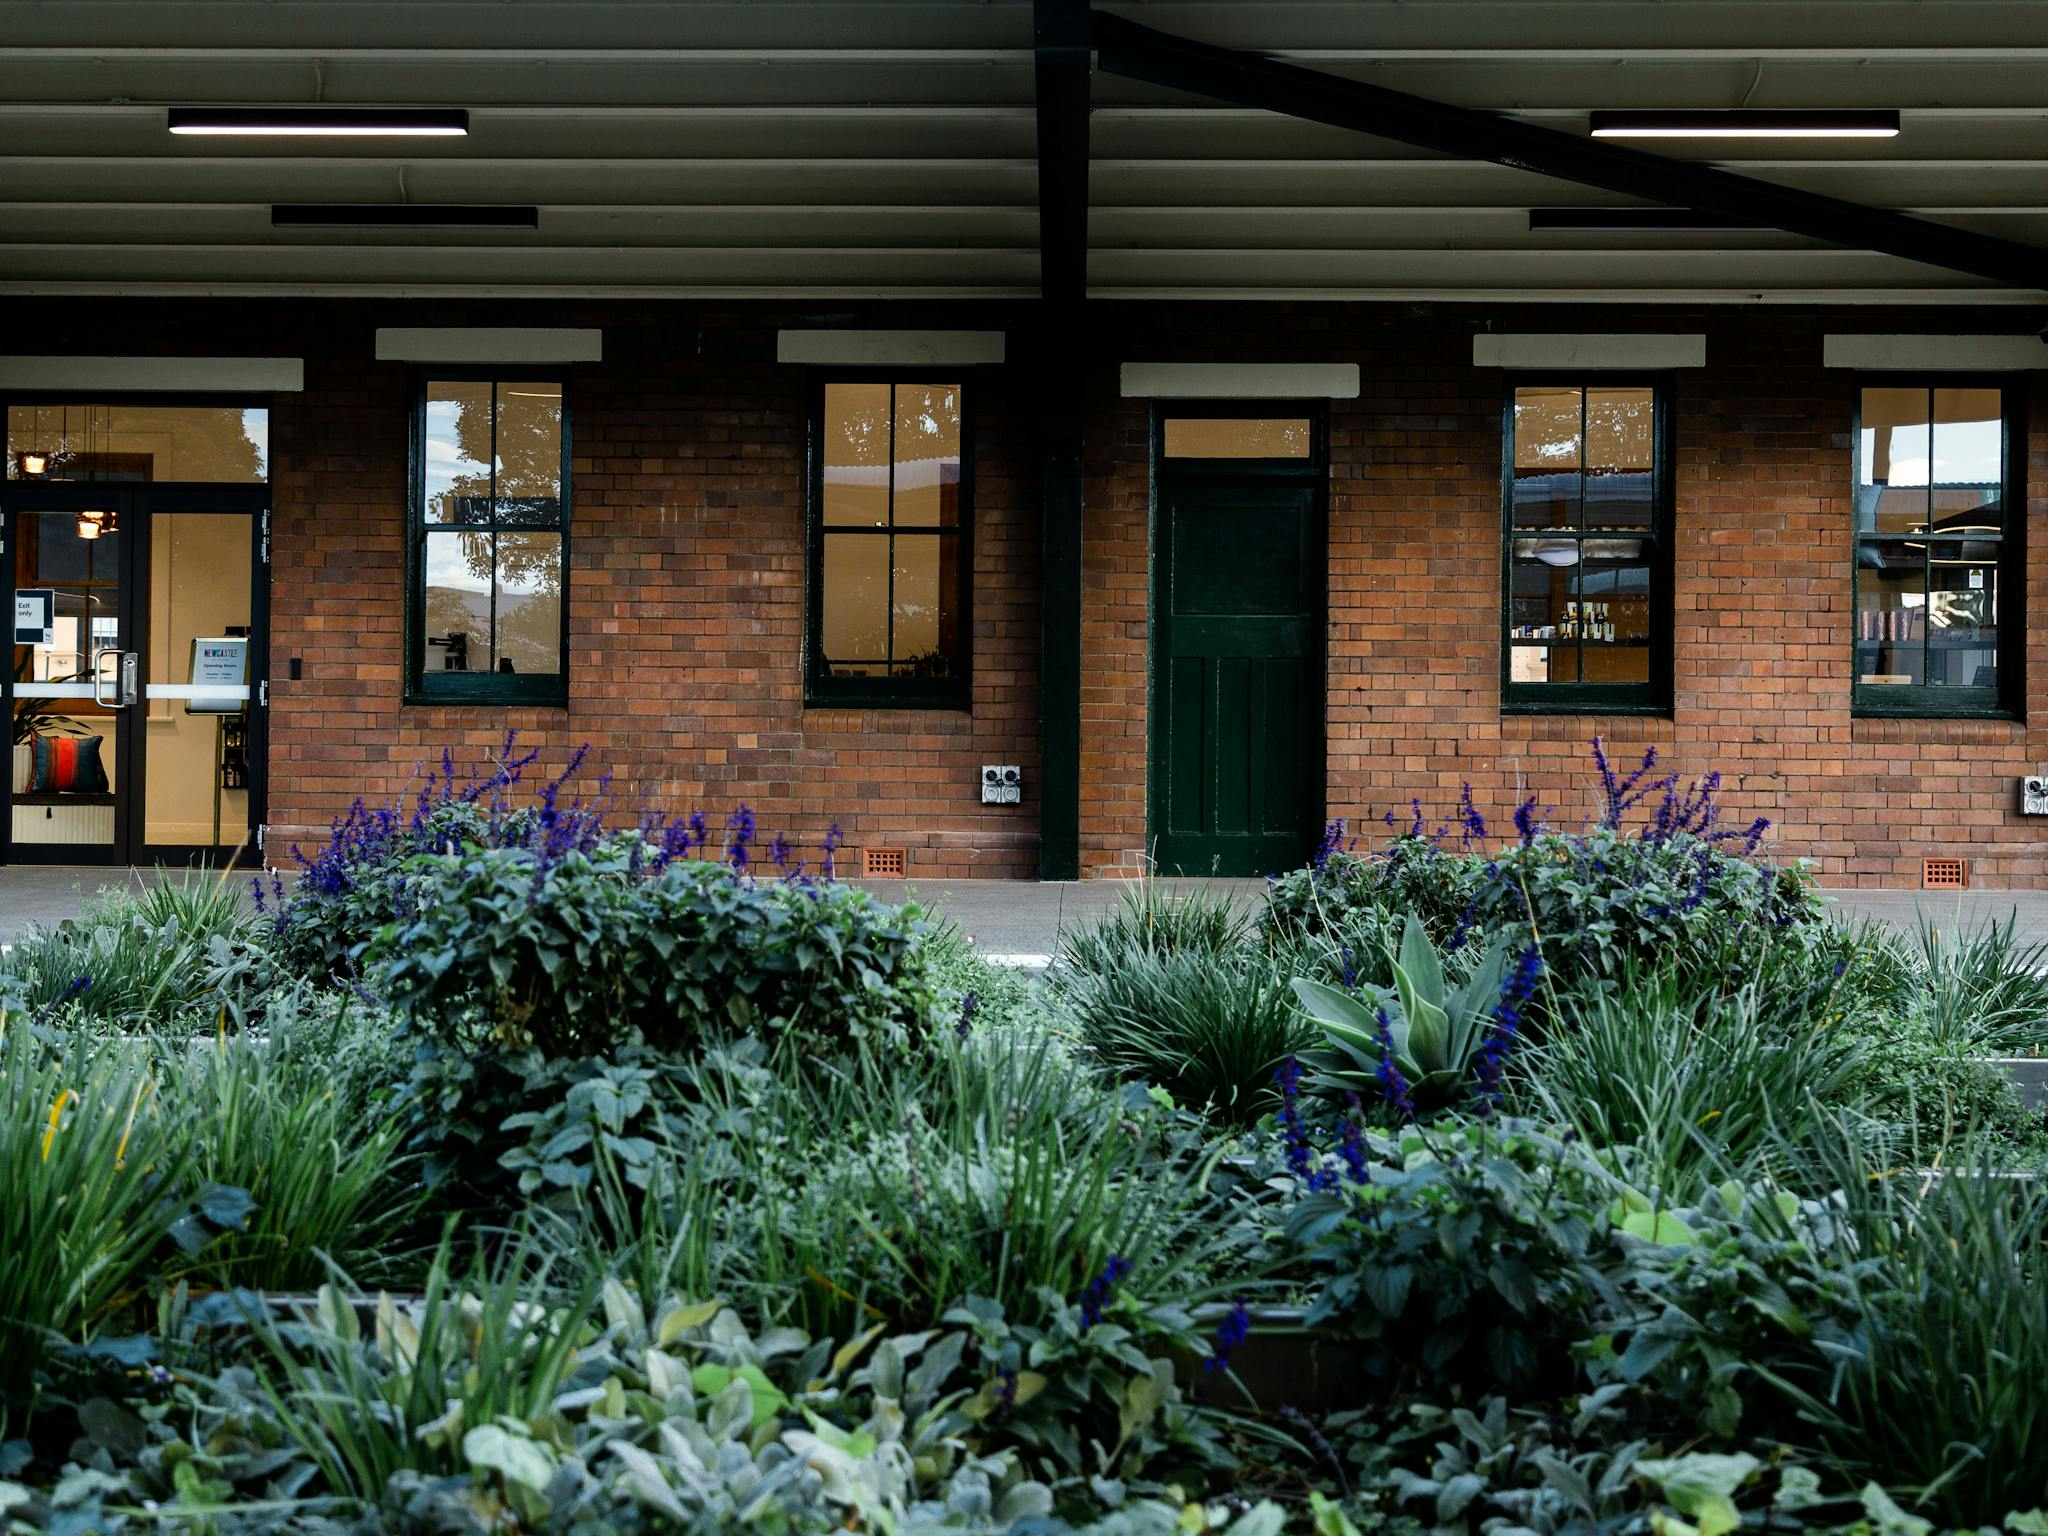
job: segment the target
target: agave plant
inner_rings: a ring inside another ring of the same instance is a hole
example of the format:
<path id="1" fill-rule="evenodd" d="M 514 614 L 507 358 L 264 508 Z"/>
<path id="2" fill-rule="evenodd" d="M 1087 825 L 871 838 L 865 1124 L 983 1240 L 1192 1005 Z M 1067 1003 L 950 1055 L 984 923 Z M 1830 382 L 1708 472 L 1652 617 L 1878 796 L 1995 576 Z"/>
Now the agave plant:
<path id="1" fill-rule="evenodd" d="M 1399 945 L 1389 952 L 1392 985 L 1361 984 L 1349 992 L 1304 977 L 1293 980 L 1294 992 L 1321 1031 L 1326 1045 L 1302 1054 L 1310 1087 L 1325 1091 L 1379 1093 L 1390 1081 L 1382 1066 L 1391 1046 L 1392 1064 L 1415 1103 L 1441 1103 L 1473 1088 L 1483 1050 L 1496 1026 L 1511 944 L 1508 935 L 1495 940 L 1463 986 L 1451 987 L 1436 950 L 1418 917 L 1411 912 L 1403 920 Z"/>

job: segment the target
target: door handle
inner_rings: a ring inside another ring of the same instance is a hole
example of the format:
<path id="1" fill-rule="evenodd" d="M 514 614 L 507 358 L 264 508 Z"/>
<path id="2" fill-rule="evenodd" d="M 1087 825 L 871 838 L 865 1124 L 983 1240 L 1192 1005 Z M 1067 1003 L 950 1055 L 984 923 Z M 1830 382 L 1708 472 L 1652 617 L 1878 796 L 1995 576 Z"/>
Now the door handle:
<path id="1" fill-rule="evenodd" d="M 104 709 L 119 709 L 136 703 L 139 675 L 139 657 L 135 651 L 108 649 L 96 653 L 93 660 L 92 689 L 93 702 Z M 115 663 L 110 672 L 106 664 L 110 659 Z"/>

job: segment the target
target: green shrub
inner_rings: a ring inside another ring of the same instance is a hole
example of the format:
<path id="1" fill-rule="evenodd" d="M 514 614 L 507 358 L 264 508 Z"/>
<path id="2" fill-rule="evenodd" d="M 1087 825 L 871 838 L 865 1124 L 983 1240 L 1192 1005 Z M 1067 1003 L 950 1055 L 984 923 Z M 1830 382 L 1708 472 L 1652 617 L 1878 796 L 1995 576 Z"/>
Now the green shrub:
<path id="1" fill-rule="evenodd" d="M 976 951 L 971 938 L 954 921 L 948 919 L 931 922 L 921 940 L 925 966 L 940 1002 L 939 1021 L 953 1020 L 954 1026 L 1001 1031 L 1024 1026 L 1042 1017 L 1042 1006 L 1035 983 L 1016 967 L 993 964 Z"/>
<path id="2" fill-rule="evenodd" d="M 1132 953 L 1228 953 L 1241 947 L 1252 933 L 1254 914 L 1227 894 L 1201 886 L 1181 887 L 1150 879 L 1132 882 L 1115 904 L 1091 922 L 1059 930 L 1055 971 L 1088 972 L 1113 966 Z"/>
<path id="3" fill-rule="evenodd" d="M 800 880 L 755 883 L 724 865 L 689 859 L 647 875 L 630 853 L 571 851 L 555 859 L 528 848 L 489 848 L 412 858 L 407 869 L 413 916 L 382 931 L 367 953 L 370 975 L 389 1002 L 441 1042 L 462 1049 L 536 1050 L 549 1059 L 598 1054 L 638 1038 L 658 1049 L 685 1053 L 707 1037 L 756 1031 L 809 1055 L 866 1040 L 901 1046 L 919 1038 L 931 1022 L 935 1002 L 919 945 L 921 914 L 914 906 L 894 910 L 851 886 Z"/>
<path id="4" fill-rule="evenodd" d="M 1532 796 L 1514 814 L 1514 839 L 1498 846 L 1466 789 L 1452 845 L 1450 823 L 1429 834 L 1418 802 L 1411 829 L 1391 838 L 1380 852 L 1360 854 L 1343 846 L 1343 823 L 1333 823 L 1311 864 L 1273 882 L 1262 926 L 1277 943 L 1299 946 L 1307 939 L 1346 935 L 1374 913 L 1415 913 L 1438 943 L 1453 950 L 1511 932 L 1541 943 L 1544 962 L 1557 985 L 1588 976 L 1607 981 L 1627 963 L 1684 962 L 1699 954 L 1723 958 L 1738 941 L 1752 955 L 1787 938 L 1810 940 L 1822 930 L 1820 902 L 1803 868 L 1776 866 L 1756 857 L 1767 823 L 1760 818 L 1742 833 L 1718 826 L 1719 774 L 1709 774 L 1681 793 L 1676 774 L 1652 780 L 1654 750 L 1626 778 L 1615 774 L 1595 737 L 1599 815 L 1583 832 L 1561 832 L 1543 826 Z M 1656 801 L 1646 824 L 1631 832 L 1623 825 L 1634 807 Z"/>

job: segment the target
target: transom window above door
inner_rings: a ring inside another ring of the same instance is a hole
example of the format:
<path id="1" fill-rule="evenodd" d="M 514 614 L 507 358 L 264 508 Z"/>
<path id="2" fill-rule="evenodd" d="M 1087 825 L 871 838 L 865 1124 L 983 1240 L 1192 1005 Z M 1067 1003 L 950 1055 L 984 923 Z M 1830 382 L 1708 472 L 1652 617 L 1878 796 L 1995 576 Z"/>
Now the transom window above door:
<path id="1" fill-rule="evenodd" d="M 1662 393 L 1652 382 L 1520 383 L 1510 390 L 1505 419 L 1504 491 L 1503 705 L 1510 710 L 1564 711 L 1658 710 L 1669 697 L 1669 493 L 1662 470 L 1665 434 Z"/>

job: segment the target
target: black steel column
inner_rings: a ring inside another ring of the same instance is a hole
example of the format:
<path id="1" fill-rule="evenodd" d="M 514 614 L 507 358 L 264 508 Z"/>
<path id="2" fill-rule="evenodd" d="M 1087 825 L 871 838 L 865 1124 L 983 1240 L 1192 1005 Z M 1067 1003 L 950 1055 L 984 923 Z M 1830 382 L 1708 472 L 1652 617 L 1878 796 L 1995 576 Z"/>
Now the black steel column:
<path id="1" fill-rule="evenodd" d="M 1069 881 L 1079 876 L 1081 712 L 1081 576 L 1085 392 L 1088 364 L 1086 305 L 1090 16 L 1086 0 L 1034 0 L 1041 240 L 1041 302 L 1034 358 L 1042 428 L 1042 606 L 1041 651 L 1040 878 Z"/>

